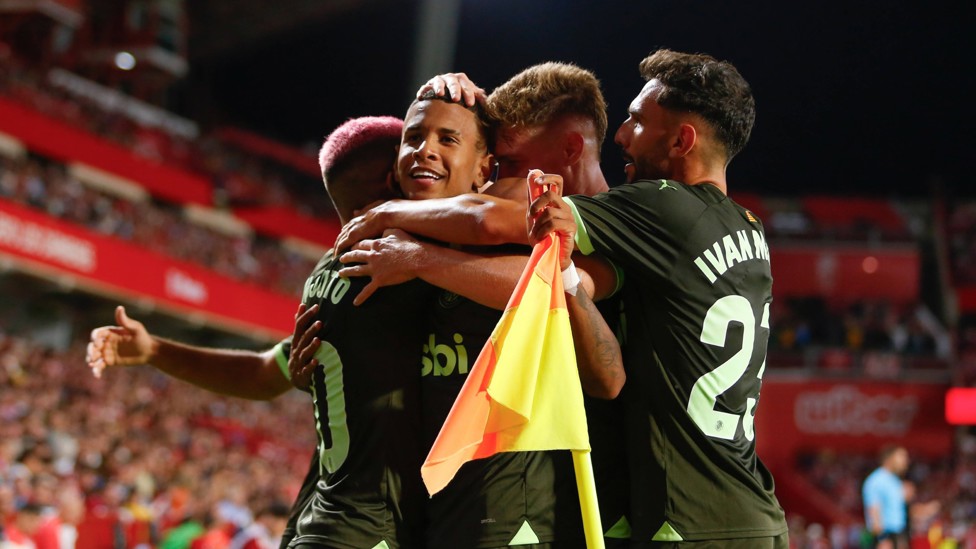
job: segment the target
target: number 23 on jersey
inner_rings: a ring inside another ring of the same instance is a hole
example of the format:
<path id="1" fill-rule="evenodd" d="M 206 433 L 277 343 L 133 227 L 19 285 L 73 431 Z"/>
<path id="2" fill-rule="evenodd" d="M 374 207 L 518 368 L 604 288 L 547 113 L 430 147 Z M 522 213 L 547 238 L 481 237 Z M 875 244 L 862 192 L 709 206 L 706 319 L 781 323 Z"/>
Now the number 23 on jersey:
<path id="1" fill-rule="evenodd" d="M 727 360 L 699 378 L 692 388 L 687 406 L 688 413 L 705 435 L 719 439 L 734 440 L 741 419 L 744 437 L 751 442 L 754 438 L 754 420 L 755 408 L 758 401 L 758 386 L 755 394 L 746 398 L 744 413 L 740 415 L 721 411 L 715 409 L 717 399 L 743 379 L 748 369 L 756 341 L 756 330 L 769 331 L 769 303 L 764 304 L 762 318 L 757 326 L 752 306 L 746 298 L 738 295 L 729 295 L 719 299 L 707 310 L 699 340 L 704 344 L 725 348 L 730 327 L 734 323 L 742 324 L 743 330 L 741 348 Z M 765 369 L 765 355 L 756 377 L 761 380 Z"/>

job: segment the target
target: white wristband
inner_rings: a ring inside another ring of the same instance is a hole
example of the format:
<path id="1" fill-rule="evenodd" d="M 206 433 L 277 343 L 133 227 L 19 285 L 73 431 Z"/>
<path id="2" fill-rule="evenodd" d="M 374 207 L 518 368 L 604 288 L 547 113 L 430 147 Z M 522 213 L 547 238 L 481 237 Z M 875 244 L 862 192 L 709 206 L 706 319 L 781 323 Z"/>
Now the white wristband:
<path id="1" fill-rule="evenodd" d="M 577 294 L 578 287 L 580 283 L 580 278 L 573 262 L 571 261 L 570 265 L 565 269 L 561 273 L 565 292 L 573 296 Z"/>

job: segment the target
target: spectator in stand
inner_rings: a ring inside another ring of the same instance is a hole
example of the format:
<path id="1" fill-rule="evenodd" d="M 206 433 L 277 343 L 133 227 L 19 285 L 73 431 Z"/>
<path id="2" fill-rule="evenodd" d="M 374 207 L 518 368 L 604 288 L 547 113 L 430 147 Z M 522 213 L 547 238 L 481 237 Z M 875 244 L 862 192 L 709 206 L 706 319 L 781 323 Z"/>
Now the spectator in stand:
<path id="1" fill-rule="evenodd" d="M 114 545 L 116 538 L 131 548 L 140 543 L 155 545 L 193 511 L 186 504 L 197 501 L 201 510 L 217 505 L 233 485 L 245 492 L 236 501 L 244 500 L 250 514 L 275 501 L 293 498 L 298 479 L 282 477 L 280 471 L 303 470 L 314 435 L 310 428 L 294 430 L 286 439 L 275 428 L 279 420 L 299 427 L 307 424 L 308 409 L 303 399 L 287 398 L 259 405 L 220 397 L 186 388 L 150 371 L 127 370 L 100 381 L 79 374 L 82 368 L 78 343 L 61 352 L 43 348 L 0 331 L 0 523 L 15 532 L 41 534 L 46 522 L 61 528 L 50 528 L 65 540 L 77 539 L 77 546 Z M 31 541 L 40 549 L 40 539 Z"/>
<path id="2" fill-rule="evenodd" d="M 150 161 L 204 174 L 212 180 L 215 188 L 215 203 L 222 207 L 257 203 L 271 205 L 288 204 L 311 215 L 329 209 L 327 198 L 310 196 L 305 191 L 309 182 L 308 174 L 295 172 L 291 167 L 251 154 L 213 136 L 205 136 L 192 140 L 185 135 L 171 132 L 161 127 L 145 125 L 142 121 L 133 120 L 123 109 L 117 108 L 126 101 L 94 101 L 86 95 L 75 94 L 64 83 L 52 81 L 49 74 L 43 74 L 12 55 L 10 60 L 1 64 L 6 71 L 0 82 L 0 94 L 48 116 L 82 128 L 95 135 L 125 148 Z M 117 98 L 133 100 L 120 92 Z M 106 88 L 104 96 L 117 92 Z"/>
<path id="3" fill-rule="evenodd" d="M 3 534 L 0 538 L 0 549 L 38 549 L 34 539 L 42 523 L 42 508 L 35 504 L 27 504 L 18 510 L 3 526 L 2 530 Z"/>
<path id="4" fill-rule="evenodd" d="M 251 525 L 241 531 L 231 540 L 230 549 L 273 549 L 278 547 L 289 517 L 289 508 L 280 502 L 275 502 L 264 508 L 258 513 L 257 518 Z"/>

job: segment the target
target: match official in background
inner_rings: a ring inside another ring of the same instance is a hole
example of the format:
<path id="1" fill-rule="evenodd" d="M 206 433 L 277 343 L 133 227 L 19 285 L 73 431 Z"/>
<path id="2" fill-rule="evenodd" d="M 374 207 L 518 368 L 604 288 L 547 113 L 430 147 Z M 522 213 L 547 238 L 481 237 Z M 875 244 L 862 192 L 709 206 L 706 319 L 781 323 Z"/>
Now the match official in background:
<path id="1" fill-rule="evenodd" d="M 866 528 L 873 538 L 873 546 L 877 549 L 906 549 L 910 546 L 907 535 L 909 511 L 914 490 L 910 483 L 902 479 L 909 468 L 909 454 L 906 448 L 896 445 L 887 445 L 880 450 L 879 457 L 880 465 L 866 478 L 862 488 L 862 493 Z M 915 507 L 927 516 L 935 513 L 939 508 L 938 501 Z"/>

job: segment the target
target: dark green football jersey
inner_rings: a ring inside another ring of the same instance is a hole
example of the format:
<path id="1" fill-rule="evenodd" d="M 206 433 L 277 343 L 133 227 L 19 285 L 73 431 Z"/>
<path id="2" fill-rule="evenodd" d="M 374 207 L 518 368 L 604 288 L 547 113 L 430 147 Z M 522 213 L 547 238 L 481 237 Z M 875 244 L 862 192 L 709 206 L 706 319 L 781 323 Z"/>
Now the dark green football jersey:
<path id="1" fill-rule="evenodd" d="M 382 288 L 359 307 L 351 303 L 369 280 L 365 278 L 339 278 L 337 272 L 343 266 L 329 254 L 320 261 L 305 284 L 302 303 L 321 306 L 316 318 L 324 324 L 319 333 L 322 344 L 316 356 L 320 364 L 313 372 L 311 390 L 319 441 L 319 478 L 315 490 L 298 519 L 292 545 L 306 544 L 355 549 L 379 547 L 419 547 L 426 495 L 418 472 L 425 452 L 421 445 L 419 383 L 416 368 L 422 336 L 427 333 L 426 317 L 434 289 L 420 281 Z M 278 358 L 283 370 L 287 370 L 288 345 L 281 345 Z"/>
<path id="2" fill-rule="evenodd" d="M 583 547 L 583 535 L 571 457 L 568 451 L 558 452 L 507 452 L 465 463 L 445 489 L 433 496 L 428 503 L 426 543 L 429 549 L 473 549 L 558 541 L 561 547 Z M 501 317 L 500 311 L 485 307 L 450 292 L 440 291 L 433 309 L 429 335 L 424 340 L 421 377 L 425 442 L 429 448 L 444 422 L 475 360 Z"/>
<path id="3" fill-rule="evenodd" d="M 592 397 L 584 394 L 584 403 L 591 449 L 591 459 L 603 530 L 608 541 L 615 539 L 629 539 L 630 531 L 628 514 L 630 481 L 627 461 L 624 396 L 611 400 Z M 621 295 L 617 294 L 597 303 L 598 308 L 611 330 L 617 334 L 622 346 L 624 343 L 621 332 L 623 315 Z"/>
<path id="4" fill-rule="evenodd" d="M 288 520 L 280 541 L 279 549 L 286 549 L 296 534 L 296 528 L 298 520 L 305 507 L 313 496 L 315 491 L 317 482 L 319 478 L 319 457 L 317 449 L 313 453 L 310 460 L 309 469 L 302 483 L 297 497 L 290 510 Z M 290 346 L 290 340 L 281 343 Z"/>
<path id="5" fill-rule="evenodd" d="M 623 400 L 626 404 L 631 487 L 630 520 L 633 540 L 675 541 L 773 536 L 786 532 L 785 516 L 774 495 L 772 477 L 756 456 L 753 424 L 765 365 L 772 283 L 768 250 L 761 222 L 712 185 L 688 186 L 674 181 L 638 181 L 592 197 L 571 196 L 579 227 L 576 242 L 583 253 L 601 252 L 623 270 L 627 342 L 624 351 L 628 390 Z"/>

